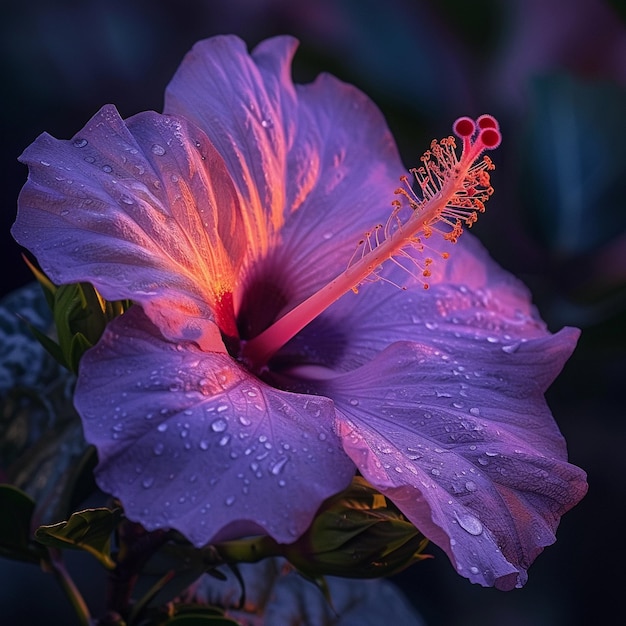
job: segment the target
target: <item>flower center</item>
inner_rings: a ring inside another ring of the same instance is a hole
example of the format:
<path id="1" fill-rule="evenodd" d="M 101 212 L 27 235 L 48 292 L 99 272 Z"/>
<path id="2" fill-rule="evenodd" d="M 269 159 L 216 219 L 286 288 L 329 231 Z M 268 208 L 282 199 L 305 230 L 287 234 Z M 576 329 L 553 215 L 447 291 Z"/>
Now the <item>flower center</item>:
<path id="1" fill-rule="evenodd" d="M 493 192 L 488 171 L 495 169 L 490 158 L 481 154 L 500 145 L 501 137 L 497 121 L 491 115 L 483 115 L 475 121 L 467 117 L 458 118 L 453 127 L 454 134 L 462 141 L 461 156 L 457 156 L 455 138 L 451 136 L 431 143 L 430 149 L 421 157 L 422 166 L 411 170 L 419 188 L 416 193 L 405 176 L 401 179 L 405 185 L 394 192 L 399 197 L 392 202 L 392 211 L 385 225 L 378 224 L 365 235 L 345 270 L 323 287 L 256 336 L 243 344 L 242 357 L 252 368 L 259 369 L 289 340 L 346 292 L 358 290 L 358 286 L 367 280 L 375 279 L 382 264 L 390 259 L 396 262 L 408 258 L 419 270 L 418 275 L 410 271 L 427 289 L 432 259 L 426 256 L 420 261 L 405 252 L 410 247 L 423 256 L 427 247 L 424 241 L 435 233 L 455 244 L 465 227 L 471 227 L 485 207 L 485 202 Z"/>

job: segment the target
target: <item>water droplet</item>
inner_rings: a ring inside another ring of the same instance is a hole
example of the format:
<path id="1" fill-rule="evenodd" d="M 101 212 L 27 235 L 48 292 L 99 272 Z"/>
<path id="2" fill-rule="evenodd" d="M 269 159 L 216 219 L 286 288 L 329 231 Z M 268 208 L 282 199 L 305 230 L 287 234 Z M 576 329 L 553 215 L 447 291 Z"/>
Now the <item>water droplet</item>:
<path id="1" fill-rule="evenodd" d="M 50 162 L 49 162 L 42 160 L 41 159 L 40 164 L 47 167 L 50 166 Z"/>
<path id="2" fill-rule="evenodd" d="M 154 446 L 153 450 L 154 454 L 158 456 L 162 454 L 164 450 L 164 444 L 160 443 L 158 443 Z"/>
<path id="3" fill-rule="evenodd" d="M 226 506 L 232 506 L 235 501 L 235 496 L 230 496 L 226 498 L 225 501 Z"/>
<path id="4" fill-rule="evenodd" d="M 470 514 L 460 514 L 455 511 L 454 514 L 459 524 L 465 531 L 474 536 L 478 536 L 482 533 L 483 529 L 482 523 L 474 516 Z"/>
<path id="5" fill-rule="evenodd" d="M 220 418 L 212 422 L 211 427 L 211 429 L 215 432 L 221 432 L 225 431 L 227 427 L 227 423 L 225 420 Z"/>
<path id="6" fill-rule="evenodd" d="M 151 487 L 152 486 L 154 482 L 154 478 L 152 477 L 146 477 L 142 482 L 142 486 L 147 489 Z"/>
<path id="7" fill-rule="evenodd" d="M 479 570 L 476 566 L 472 566 L 471 568 L 470 566 L 470 571 L 472 574 L 476 574 L 480 571 Z"/>
<path id="8" fill-rule="evenodd" d="M 90 164 L 92 164 L 95 162 L 95 158 L 91 156 L 88 156 L 84 158 L 84 161 Z"/>
<path id="9" fill-rule="evenodd" d="M 360 400 L 353 398 L 349 400 L 350 405 L 354 406 L 358 406 Z"/>
<path id="10" fill-rule="evenodd" d="M 465 483 L 465 487 L 467 491 L 472 492 L 476 491 L 477 487 L 476 483 L 472 481 L 468 481 Z"/>
<path id="11" fill-rule="evenodd" d="M 156 144 L 156 143 L 152 145 L 151 152 L 156 155 L 160 156 L 164 155 L 166 151 L 164 147 L 159 144 Z"/>
<path id="12" fill-rule="evenodd" d="M 248 417 L 242 414 L 242 415 L 239 416 L 239 422 L 244 426 L 250 426 L 252 422 Z"/>
<path id="13" fill-rule="evenodd" d="M 216 411 L 219 413 L 226 411 L 229 407 L 229 405 L 227 404 L 221 404 L 216 407 Z"/>
<path id="14" fill-rule="evenodd" d="M 102 169 L 105 173 L 109 173 L 112 172 L 112 167 L 109 165 L 104 165 L 103 167 L 102 165 Z"/>
<path id="15" fill-rule="evenodd" d="M 82 138 L 76 138 L 78 139 L 74 140 L 73 145 L 78 148 L 82 148 L 86 146 L 88 143 L 87 139 Z"/>
<path id="16" fill-rule="evenodd" d="M 228 434 L 226 434 L 219 440 L 218 444 L 223 447 L 224 446 L 228 444 L 231 438 L 232 437 Z"/>
<path id="17" fill-rule="evenodd" d="M 327 439 L 327 435 L 324 433 L 322 432 L 318 434 L 318 439 L 321 441 L 325 441 Z"/>
<path id="18" fill-rule="evenodd" d="M 273 127 L 273 122 L 271 119 L 267 118 L 268 119 L 263 119 L 261 122 L 262 127 L 268 129 Z"/>
<path id="19" fill-rule="evenodd" d="M 276 476 L 282 472 L 289 459 L 288 457 L 283 457 L 277 461 L 271 468 L 271 471 L 272 475 Z"/>
<path id="20" fill-rule="evenodd" d="M 439 476 L 441 473 L 440 469 L 434 468 L 431 470 L 431 474 L 435 476 Z"/>
<path id="21" fill-rule="evenodd" d="M 425 325 L 426 328 L 430 330 L 434 330 L 438 328 L 438 324 L 435 322 L 426 322 Z"/>
<path id="22" fill-rule="evenodd" d="M 480 414 L 480 409 L 476 407 L 473 407 L 469 409 L 469 413 L 475 416 L 479 416 Z"/>
<path id="23" fill-rule="evenodd" d="M 521 344 L 519 343 L 513 343 L 515 344 L 506 345 L 502 346 L 502 350 L 506 353 L 511 354 L 517 352 Z"/>

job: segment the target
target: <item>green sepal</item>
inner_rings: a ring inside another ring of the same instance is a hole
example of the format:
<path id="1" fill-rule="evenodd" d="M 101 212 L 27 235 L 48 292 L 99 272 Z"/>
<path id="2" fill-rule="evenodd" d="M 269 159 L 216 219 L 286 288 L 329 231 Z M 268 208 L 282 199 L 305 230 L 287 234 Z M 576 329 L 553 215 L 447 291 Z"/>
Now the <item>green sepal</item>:
<path id="1" fill-rule="evenodd" d="M 35 507 L 35 503 L 26 493 L 12 485 L 0 484 L 0 491 L 0 534 L 0 556 L 14 560 L 23 561 L 33 563 L 39 563 L 46 555 L 46 548 L 32 541 L 30 529 L 31 522 Z"/>
<path id="2" fill-rule="evenodd" d="M 107 508 L 95 508 L 73 513 L 68 520 L 54 524 L 40 526 L 35 532 L 35 538 L 42 544 L 54 548 L 83 550 L 90 553 L 109 569 L 113 569 L 116 563 L 111 559 L 110 546 L 112 534 L 122 519 L 122 510 L 118 508 L 112 510 Z"/>

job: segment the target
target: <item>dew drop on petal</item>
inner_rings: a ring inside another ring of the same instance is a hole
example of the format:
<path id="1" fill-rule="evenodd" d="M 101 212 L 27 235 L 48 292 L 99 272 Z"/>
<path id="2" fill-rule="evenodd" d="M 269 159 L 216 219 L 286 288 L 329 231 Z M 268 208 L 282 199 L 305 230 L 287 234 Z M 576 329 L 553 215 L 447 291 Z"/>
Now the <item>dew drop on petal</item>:
<path id="1" fill-rule="evenodd" d="M 467 532 L 471 535 L 476 536 L 480 535 L 482 533 L 483 529 L 482 523 L 474 516 L 470 514 L 460 514 L 455 511 L 454 514 L 460 526 Z"/>
<path id="2" fill-rule="evenodd" d="M 271 467 L 271 471 L 272 475 L 276 476 L 280 474 L 283 470 L 289 459 L 288 457 L 283 457 L 280 459 Z"/>
<path id="3" fill-rule="evenodd" d="M 153 450 L 154 454 L 158 456 L 162 454 L 164 450 L 164 444 L 160 443 L 158 443 L 154 446 Z"/>
<path id="4" fill-rule="evenodd" d="M 142 482 L 142 486 L 147 489 L 151 487 L 152 486 L 154 482 L 154 478 L 152 477 L 146 477 Z"/>
<path id="5" fill-rule="evenodd" d="M 161 423 L 157 428 L 158 431 L 162 433 L 167 431 L 168 427 L 168 424 L 164 422 L 165 423 Z"/>
<path id="6" fill-rule="evenodd" d="M 225 501 L 226 506 L 232 506 L 232 505 L 235 501 L 235 496 L 230 496 L 226 498 Z"/>
<path id="7" fill-rule="evenodd" d="M 227 422 L 224 420 L 220 418 L 221 419 L 217 419 L 211 423 L 211 428 L 214 432 L 219 433 L 225 431 L 227 427 Z"/>
<path id="8" fill-rule="evenodd" d="M 520 347 L 520 343 L 514 343 L 516 344 L 506 345 L 502 346 L 502 350 L 506 353 L 511 354 L 515 353 L 519 348 Z"/>
<path id="9" fill-rule="evenodd" d="M 83 138 L 79 138 L 75 140 L 74 139 L 73 145 L 78 148 L 82 148 L 86 146 L 89 142 L 85 139 Z"/>
<path id="10" fill-rule="evenodd" d="M 468 481 L 465 483 L 465 487 L 467 491 L 472 492 L 476 491 L 477 487 L 475 482 L 471 481 Z"/>
<path id="11" fill-rule="evenodd" d="M 152 153 L 158 156 L 160 156 L 164 155 L 166 151 L 164 147 L 159 144 L 154 143 L 151 149 Z"/>

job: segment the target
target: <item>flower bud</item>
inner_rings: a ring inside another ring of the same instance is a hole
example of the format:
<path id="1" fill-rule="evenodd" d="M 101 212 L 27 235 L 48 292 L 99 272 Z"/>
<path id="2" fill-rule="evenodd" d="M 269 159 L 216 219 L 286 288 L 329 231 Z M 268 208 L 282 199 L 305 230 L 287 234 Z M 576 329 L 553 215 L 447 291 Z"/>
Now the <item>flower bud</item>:
<path id="1" fill-rule="evenodd" d="M 394 574 L 416 562 L 431 557 L 422 553 L 429 541 L 402 514 L 395 506 L 360 477 L 355 477 L 348 489 L 328 500 L 322 505 L 309 529 L 296 542 L 283 547 L 283 555 L 303 573 L 312 577 L 330 575 L 354 578 L 375 578 Z"/>

